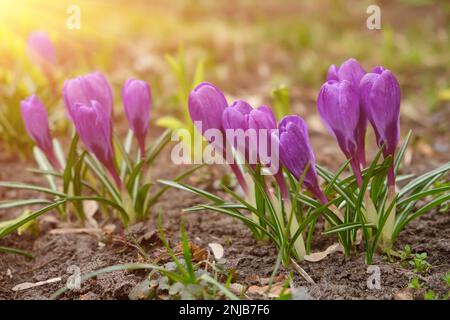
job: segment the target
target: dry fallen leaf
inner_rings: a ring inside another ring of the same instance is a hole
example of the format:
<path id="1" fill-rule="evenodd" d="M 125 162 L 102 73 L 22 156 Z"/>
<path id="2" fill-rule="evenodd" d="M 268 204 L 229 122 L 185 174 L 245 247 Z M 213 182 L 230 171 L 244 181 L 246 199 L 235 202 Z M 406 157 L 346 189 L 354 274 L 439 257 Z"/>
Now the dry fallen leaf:
<path id="1" fill-rule="evenodd" d="M 317 262 L 322 260 L 330 254 L 331 254 L 340 250 L 341 250 L 340 244 L 339 243 L 335 243 L 327 248 L 325 251 L 312 253 L 313 254 L 307 255 L 304 258 L 304 259 L 309 262 Z"/>
<path id="2" fill-rule="evenodd" d="M 116 225 L 114 224 L 106 224 L 103 228 L 104 232 L 109 235 L 115 232 L 116 229 Z"/>
<path id="3" fill-rule="evenodd" d="M 96 229 L 98 228 L 98 224 L 94 217 L 95 213 L 97 212 L 99 207 L 97 202 L 95 201 L 90 200 L 87 200 L 83 201 L 83 208 L 86 218 L 86 225 L 87 227 Z"/>
<path id="4" fill-rule="evenodd" d="M 278 298 L 282 293 L 287 294 L 291 292 L 289 288 L 284 288 L 284 284 L 285 283 L 281 282 L 279 283 L 273 284 L 269 291 L 269 285 L 263 286 L 258 286 L 254 285 L 249 287 L 246 292 L 246 294 L 255 294 L 270 298 Z"/>
<path id="5" fill-rule="evenodd" d="M 209 243 L 208 245 L 210 248 L 213 254 L 216 261 L 218 261 L 223 258 L 224 254 L 224 249 L 222 245 L 218 243 Z"/>
<path id="6" fill-rule="evenodd" d="M 77 234 L 81 233 L 94 234 L 99 234 L 103 231 L 101 229 L 95 228 L 57 228 L 59 229 L 54 229 L 49 232 L 51 234 Z"/>
<path id="7" fill-rule="evenodd" d="M 229 290 L 236 295 L 240 295 L 242 292 L 244 288 L 245 287 L 241 284 L 237 283 L 232 283 L 231 285 L 230 283 Z"/>
<path id="8" fill-rule="evenodd" d="M 402 289 L 394 295 L 394 300 L 414 300 L 413 293 L 413 289 L 411 288 L 404 288 Z"/>
<path id="9" fill-rule="evenodd" d="M 57 278 L 52 278 L 47 280 L 34 283 L 28 282 L 22 283 L 17 285 L 12 288 L 13 291 L 19 291 L 24 290 L 43 285 L 53 283 L 62 281 L 60 277 L 55 277 Z"/>

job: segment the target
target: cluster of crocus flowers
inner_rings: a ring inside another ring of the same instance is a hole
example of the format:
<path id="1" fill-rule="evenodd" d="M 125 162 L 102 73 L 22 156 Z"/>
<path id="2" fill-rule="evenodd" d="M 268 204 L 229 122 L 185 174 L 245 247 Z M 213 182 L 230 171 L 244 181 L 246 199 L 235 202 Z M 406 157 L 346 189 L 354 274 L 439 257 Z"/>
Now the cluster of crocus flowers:
<path id="1" fill-rule="evenodd" d="M 113 100 L 112 89 L 104 75 L 99 72 L 95 72 L 69 80 L 64 83 L 63 92 L 63 99 L 66 106 L 68 118 L 73 122 L 77 133 L 87 150 L 97 158 L 110 174 L 118 187 L 122 189 L 122 182 L 118 174 L 116 166 L 112 136 L 113 132 L 112 118 L 113 114 Z M 136 137 L 143 157 L 145 154 L 145 138 L 147 134 L 151 107 L 151 93 L 149 85 L 142 80 L 130 79 L 125 84 L 122 91 L 124 108 L 131 129 Z M 48 124 L 48 116 L 43 105 L 35 95 L 21 102 L 21 110 L 27 131 L 36 144 L 45 154 L 54 167 L 58 169 L 61 168 L 54 155 Z"/>
<path id="2" fill-rule="evenodd" d="M 367 74 L 355 59 L 349 59 L 338 68 L 333 65 L 329 68 L 326 81 L 321 87 L 317 101 L 318 110 L 325 125 L 333 134 L 345 156 L 349 159 L 359 188 L 362 184 L 361 169 L 366 166 L 365 153 L 365 140 L 367 124 L 370 122 L 374 130 L 378 146 L 383 149 L 384 157 L 392 156 L 392 161 L 387 175 L 388 195 L 388 208 L 395 197 L 395 184 L 394 161 L 395 152 L 399 142 L 400 128 L 400 85 L 392 72 L 382 67 L 377 67 Z M 365 199 L 366 211 L 366 219 L 377 226 L 378 220 L 378 214 L 366 189 Z M 383 230 L 384 242 L 389 243 L 395 219 L 395 208 L 389 214 Z"/>
<path id="3" fill-rule="evenodd" d="M 285 116 L 278 125 L 272 110 L 266 106 L 255 108 L 243 100 L 238 100 L 229 106 L 224 95 L 219 89 L 208 83 L 201 83 L 191 93 L 189 99 L 189 111 L 193 121 L 208 141 L 222 153 L 223 157 L 227 160 L 230 152 L 230 145 L 244 159 L 246 164 L 253 170 L 259 166 L 266 168 L 274 177 L 279 187 L 281 198 L 273 203 L 277 217 L 276 219 L 283 226 L 289 226 L 289 232 L 292 238 L 297 231 L 299 226 L 297 218 L 292 212 L 290 193 L 285 181 L 281 164 L 297 179 L 322 203 L 326 203 L 327 199 L 320 189 L 315 166 L 315 160 L 310 143 L 307 128 L 303 119 L 298 116 Z M 245 178 L 240 166 L 228 162 L 236 176 L 249 202 L 255 205 L 255 183 Z M 293 245 L 299 259 L 303 259 L 306 253 L 304 242 L 301 234 L 295 240 Z M 207 130 L 215 129 L 223 134 L 221 142 L 210 139 Z M 272 194 L 265 185 L 269 200 L 273 199 Z M 256 223 L 259 217 L 252 215 Z M 236 138 L 239 134 L 242 138 Z"/>
<path id="4" fill-rule="evenodd" d="M 376 134 L 378 146 L 384 148 L 383 153 L 385 157 L 389 155 L 394 156 L 399 140 L 400 87 L 396 78 L 390 71 L 381 67 L 374 68 L 372 72 L 366 73 L 360 64 L 354 59 L 348 59 L 340 67 L 330 66 L 327 76 L 327 80 L 321 87 L 317 101 L 318 111 L 325 125 L 336 138 L 340 147 L 344 154 L 350 161 L 359 186 L 362 182 L 360 169 L 366 165 L 365 154 L 365 140 L 367 124 L 370 122 Z M 388 185 L 396 184 L 392 165 L 388 177 Z"/>
<path id="5" fill-rule="evenodd" d="M 217 88 L 211 84 L 206 82 L 200 84 L 190 93 L 188 103 L 190 117 L 199 130 L 205 137 L 222 155 L 226 160 L 227 156 L 226 152 L 225 129 L 222 120 L 222 116 L 224 112 L 228 107 L 227 101 L 223 93 Z M 242 173 L 236 163 L 229 163 L 230 167 L 234 173 L 238 181 L 245 193 L 248 193 L 248 186 Z M 222 134 L 223 139 L 220 142 L 207 135 L 207 131 L 211 129 L 219 130 Z"/>
<path id="6" fill-rule="evenodd" d="M 216 129 L 222 131 L 224 139 L 218 143 L 205 137 L 208 141 L 217 147 L 225 157 L 227 150 L 224 146 L 227 142 L 226 137 L 230 137 L 229 131 L 239 131 L 246 135 L 244 140 L 236 140 L 228 141 L 236 150 L 240 152 L 250 167 L 254 168 L 256 163 L 269 168 L 273 161 L 279 161 L 299 180 L 306 167 L 310 167 L 304 179 L 305 186 L 323 203 L 328 201 L 320 189 L 315 166 L 315 160 L 310 143 L 307 128 L 303 119 L 298 116 L 286 116 L 278 125 L 271 109 L 265 105 L 255 109 L 243 100 L 236 101 L 229 106 L 224 95 L 219 89 L 208 83 L 200 83 L 191 93 L 189 97 L 189 112 L 194 123 L 201 123 L 201 133 L 205 135 L 208 129 Z M 280 188 L 281 194 L 284 199 L 289 201 L 289 191 L 284 180 L 281 166 L 277 165 L 277 170 L 272 172 Z M 249 190 L 246 182 L 238 166 L 230 163 L 237 178 L 245 192 Z M 255 139 L 251 140 L 252 134 L 245 134 L 246 130 L 253 130 Z M 245 145 L 238 145 L 239 141 Z"/>

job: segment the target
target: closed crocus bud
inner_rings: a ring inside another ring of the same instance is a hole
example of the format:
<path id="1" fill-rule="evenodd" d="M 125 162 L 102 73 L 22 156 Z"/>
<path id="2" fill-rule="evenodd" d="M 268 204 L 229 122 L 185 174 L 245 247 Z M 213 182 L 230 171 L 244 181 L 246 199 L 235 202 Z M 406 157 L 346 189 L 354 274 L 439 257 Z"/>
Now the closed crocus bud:
<path id="1" fill-rule="evenodd" d="M 142 157 L 145 157 L 145 140 L 147 133 L 149 124 L 151 105 L 152 107 L 152 99 L 151 90 L 148 84 L 144 81 L 133 79 L 128 79 L 125 84 L 122 91 L 122 95 L 125 113 L 126 115 L 131 129 L 135 135 L 140 147 Z"/>
<path id="2" fill-rule="evenodd" d="M 230 137 L 230 141 L 228 141 L 235 149 L 244 154 L 246 161 L 254 165 L 256 161 L 256 154 L 250 155 L 250 150 L 249 146 L 250 142 L 250 136 L 245 134 L 244 139 L 239 139 L 238 133 L 242 133 L 244 136 L 244 133 L 248 128 L 249 113 L 254 109 L 246 102 L 242 100 L 237 100 L 229 107 L 224 110 L 222 118 L 222 124 L 225 131 L 229 130 L 231 134 L 227 134 L 227 137 Z"/>
<path id="3" fill-rule="evenodd" d="M 47 158 L 54 168 L 60 169 L 61 167 L 55 155 L 51 136 L 49 128 L 48 115 L 44 105 L 36 95 L 33 95 L 28 98 L 21 101 L 20 109 L 27 133 L 36 144 L 45 154 Z"/>
<path id="4" fill-rule="evenodd" d="M 385 156 L 391 155 L 394 156 L 400 137 L 400 103 L 401 97 L 399 84 L 396 78 L 392 72 L 382 67 L 376 67 L 373 72 L 365 75 L 360 83 L 360 89 L 361 101 L 376 134 L 378 147 L 384 146 L 383 152 Z M 394 178 L 393 166 L 392 165 L 388 177 L 388 182 L 392 185 L 395 183 Z"/>
<path id="5" fill-rule="evenodd" d="M 54 47 L 47 33 L 43 31 L 37 31 L 30 33 L 27 43 L 27 52 L 30 58 L 34 63 L 41 64 L 54 64 L 56 60 L 56 56 Z"/>
<path id="6" fill-rule="evenodd" d="M 343 63 L 340 67 L 336 67 L 335 65 L 331 65 L 328 71 L 327 78 L 328 81 L 333 80 L 341 81 L 346 80 L 350 82 L 354 85 L 358 87 L 361 79 L 366 73 L 364 69 L 356 59 L 350 58 Z"/>
<path id="7" fill-rule="evenodd" d="M 258 108 L 251 111 L 248 118 L 248 128 L 256 130 L 257 142 L 257 146 L 251 146 L 252 148 L 256 148 L 259 162 L 264 164 L 270 166 L 272 159 L 272 155 L 271 150 L 272 146 L 271 142 L 271 138 L 273 131 L 277 129 L 277 125 L 275 117 L 272 111 L 268 106 L 262 106 Z M 273 155 L 274 157 L 277 155 Z"/>
<path id="8" fill-rule="evenodd" d="M 104 109 L 105 113 L 110 117 L 112 116 L 113 106 L 113 100 L 112 91 L 110 86 L 104 75 L 99 72 L 95 72 L 89 74 L 71 79 L 65 81 L 63 88 L 63 98 L 70 118 L 73 119 L 74 108 L 80 105 L 89 106 L 92 100 L 97 101 Z"/>
<path id="9" fill-rule="evenodd" d="M 217 141 L 208 139 L 216 148 L 220 149 L 225 160 L 227 158 L 225 144 L 225 131 L 223 125 L 223 114 L 228 105 L 227 101 L 223 93 L 213 85 L 207 82 L 203 82 L 197 86 L 190 94 L 188 100 L 188 106 L 190 117 L 200 132 L 204 135 L 207 130 L 212 129 L 219 130 L 222 134 L 223 140 L 219 142 Z M 234 173 L 239 183 L 246 194 L 248 193 L 248 188 L 244 178 L 238 166 L 234 163 L 229 163 L 230 167 Z"/>
<path id="10" fill-rule="evenodd" d="M 326 203 L 327 199 L 321 190 L 319 186 L 317 174 L 315 166 L 315 158 L 311 146 L 309 138 L 307 126 L 304 120 L 300 117 L 296 115 L 290 115 L 284 117 L 279 124 L 279 150 L 281 162 L 292 174 L 299 181 L 304 174 L 303 183 L 307 189 L 313 193 L 322 203 Z M 304 173 L 308 164 L 308 170 L 305 175 Z"/>
<path id="11" fill-rule="evenodd" d="M 356 59 L 350 58 L 343 63 L 339 68 L 334 65 L 330 66 L 327 76 L 327 80 L 333 80 L 340 81 L 345 80 L 349 81 L 353 85 L 354 85 L 357 91 L 359 90 L 359 83 L 362 78 L 366 73 L 364 69 Z M 365 153 L 365 138 L 368 120 L 366 115 L 361 105 L 360 106 L 360 112 L 356 135 L 357 141 L 357 151 L 358 159 L 361 164 L 364 168 L 366 164 Z"/>
<path id="12" fill-rule="evenodd" d="M 277 136 L 277 123 L 274 114 L 270 108 L 265 105 L 251 111 L 248 116 L 248 128 L 256 131 L 256 144 L 250 144 L 250 153 L 257 153 L 258 162 L 266 166 L 274 176 L 280 188 L 281 195 L 283 199 L 289 201 L 289 192 L 281 170 L 279 146 Z"/>
<path id="13" fill-rule="evenodd" d="M 112 125 L 111 118 L 107 113 L 102 105 L 98 101 L 92 100 L 89 105 L 77 104 L 72 115 L 72 118 L 77 132 L 81 140 L 89 152 L 95 155 L 95 156 L 105 167 L 110 173 L 119 188 L 121 188 L 122 183 L 117 173 L 114 163 L 114 151 L 112 143 Z"/>
<path id="14" fill-rule="evenodd" d="M 193 122 L 197 122 L 196 127 L 203 133 L 209 129 L 216 129 L 223 132 L 222 117 L 225 110 L 228 106 L 225 96 L 220 90 L 211 84 L 206 82 L 200 84 L 190 93 L 188 103 L 190 116 Z M 197 123 L 201 122 L 201 127 Z"/>
<path id="15" fill-rule="evenodd" d="M 358 128 L 360 117 L 360 110 L 358 93 L 353 85 L 349 81 L 345 80 L 339 81 L 332 80 L 326 82 L 321 88 L 318 97 L 317 105 L 320 116 L 325 125 L 336 138 L 341 149 L 347 158 L 351 160 L 351 164 L 359 186 L 362 182 L 357 149 L 359 139 L 358 134 Z"/>

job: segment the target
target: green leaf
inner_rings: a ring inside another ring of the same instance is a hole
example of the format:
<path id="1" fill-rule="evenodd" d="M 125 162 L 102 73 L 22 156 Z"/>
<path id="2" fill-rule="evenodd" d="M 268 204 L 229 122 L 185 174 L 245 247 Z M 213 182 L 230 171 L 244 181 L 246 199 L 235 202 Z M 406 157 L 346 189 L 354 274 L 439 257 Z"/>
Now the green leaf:
<path id="1" fill-rule="evenodd" d="M 146 152 L 146 162 L 149 166 L 150 165 L 163 149 L 171 140 L 171 138 L 172 130 L 165 130 L 157 139 L 154 143 L 150 145 Z"/>
<path id="2" fill-rule="evenodd" d="M 169 128 L 167 129 L 175 130 L 181 128 L 182 128 L 186 125 L 183 122 L 176 118 L 171 116 L 162 116 L 164 117 L 160 117 L 156 122 L 156 125 L 160 127 Z"/>
<path id="3" fill-rule="evenodd" d="M 220 206 L 215 205 L 211 205 L 201 204 L 203 205 L 198 205 L 194 207 L 188 208 L 183 210 L 184 212 L 188 212 L 202 210 L 209 210 L 225 214 L 231 217 L 236 218 L 240 220 L 246 224 L 251 230 L 256 229 L 261 231 L 273 240 L 277 245 L 278 241 L 270 232 L 263 228 L 261 226 L 237 211 L 227 209 Z"/>
<path id="4" fill-rule="evenodd" d="M 24 251 L 20 249 L 5 247 L 0 246 L 0 253 L 5 253 L 21 255 L 29 258 L 33 258 L 33 255 L 30 253 L 26 251 Z"/>
<path id="5" fill-rule="evenodd" d="M 15 188 L 15 189 L 30 190 L 44 193 L 60 197 L 64 197 L 66 196 L 64 193 L 58 192 L 48 188 L 32 185 L 23 183 L 15 182 L 0 182 L 0 187 Z"/>
<path id="6" fill-rule="evenodd" d="M 224 203 L 225 201 L 219 197 L 204 190 L 187 185 L 182 183 L 178 183 L 174 181 L 164 180 L 158 180 L 158 182 L 171 187 L 190 192 L 198 195 L 216 203 Z"/>
<path id="7" fill-rule="evenodd" d="M 104 171 L 100 168 L 100 166 L 96 160 L 88 154 L 85 158 L 85 161 L 89 168 L 96 174 L 100 181 L 112 197 L 115 202 L 117 203 L 121 203 L 121 199 L 119 193 L 116 188 L 111 182 Z"/>
<path id="8" fill-rule="evenodd" d="M 347 192 L 341 185 L 335 177 L 335 176 L 328 172 L 327 171 L 327 170 L 322 167 L 318 165 L 316 165 L 318 175 L 328 182 L 329 182 L 332 189 L 333 189 L 348 203 L 353 207 L 355 206 L 355 201 L 354 197 L 353 192 Z M 330 183 L 334 181 L 333 184 Z"/>
<path id="9" fill-rule="evenodd" d="M 423 191 L 421 192 L 416 193 L 409 197 L 405 198 L 404 198 L 398 202 L 397 207 L 401 207 L 413 201 L 419 200 L 428 196 L 434 195 L 450 190 L 450 185 L 447 186 L 441 187 L 440 187 Z"/>
<path id="10" fill-rule="evenodd" d="M 338 225 L 330 228 L 322 233 L 324 235 L 334 234 L 335 233 L 345 231 L 364 228 L 371 228 L 376 229 L 376 226 L 371 224 L 361 224 L 360 222 L 356 222 L 354 223 L 350 223 Z"/>
<path id="11" fill-rule="evenodd" d="M 120 151 L 121 158 L 122 160 L 120 166 L 120 177 L 123 182 L 125 179 L 126 171 L 131 172 L 132 170 L 132 165 L 129 156 L 131 150 L 133 139 L 133 133 L 131 129 L 129 129 L 125 141 L 125 145 L 122 145 L 118 137 L 115 137 L 115 141 Z"/>
<path id="12" fill-rule="evenodd" d="M 448 162 L 440 167 L 424 174 L 413 180 L 400 190 L 399 194 L 399 198 L 401 198 L 415 189 L 428 182 L 432 179 L 438 177 L 443 174 L 450 170 L 450 162 Z"/>
<path id="13" fill-rule="evenodd" d="M 8 200 L 0 201 L 0 209 L 8 209 L 17 207 L 33 205 L 42 204 L 47 204 L 52 203 L 52 201 L 45 199 L 28 199 L 24 200 Z"/>
<path id="14" fill-rule="evenodd" d="M 217 287 L 225 296 L 231 300 L 238 300 L 240 299 L 236 296 L 234 294 L 221 284 L 215 279 L 210 277 L 208 274 L 205 273 L 200 276 L 200 279 L 205 281 Z"/>
<path id="15" fill-rule="evenodd" d="M 166 191 L 170 189 L 170 188 L 171 187 L 166 185 L 150 198 L 148 198 L 148 202 L 145 204 L 144 208 L 145 208 L 144 212 L 147 213 L 147 212 L 159 199 Z M 198 165 L 191 168 L 182 173 L 173 180 L 177 182 L 181 181 L 192 174 L 199 169 L 204 166 L 203 163 L 202 165 Z"/>
<path id="16" fill-rule="evenodd" d="M 277 118 L 279 120 L 284 116 L 288 114 L 289 114 L 291 106 L 290 99 L 289 91 L 288 87 L 284 85 L 281 85 L 272 90 L 273 107 Z"/>
<path id="17" fill-rule="evenodd" d="M 2 238 L 7 235 L 13 232 L 28 222 L 33 220 L 37 218 L 47 212 L 58 207 L 59 206 L 63 205 L 66 201 L 64 198 L 63 200 L 59 200 L 50 205 L 38 210 L 18 221 L 12 224 L 0 229 L 0 238 Z"/>
<path id="18" fill-rule="evenodd" d="M 36 161 L 37 162 L 40 169 L 45 170 L 49 170 L 53 169 L 46 157 L 44 153 L 37 147 L 35 146 L 33 149 L 34 156 Z M 56 182 L 54 177 L 50 175 L 46 175 L 45 177 L 49 185 L 52 190 L 56 191 L 58 190 Z"/>
<path id="19" fill-rule="evenodd" d="M 72 179 L 72 170 L 76 157 L 76 151 L 77 145 L 79 138 L 77 134 L 75 134 L 72 139 L 66 164 L 63 175 L 63 189 L 66 194 L 68 192 L 70 183 Z"/>
<path id="20" fill-rule="evenodd" d="M 69 196 L 71 197 L 67 197 L 63 200 L 67 201 L 71 201 L 90 200 L 95 201 L 109 206 L 117 210 L 121 215 L 122 220 L 123 220 L 125 225 L 127 225 L 129 221 L 129 218 L 127 213 L 123 207 L 119 204 L 113 201 L 103 197 L 93 196 Z"/>
<path id="21" fill-rule="evenodd" d="M 187 269 L 187 271 L 190 277 L 192 282 L 195 282 L 196 277 L 195 275 L 194 268 L 192 262 L 192 258 L 191 254 L 189 241 L 186 232 L 184 225 L 185 224 L 181 224 L 181 237 L 183 253 L 184 258 Z"/>
<path id="22" fill-rule="evenodd" d="M 406 216 L 396 222 L 393 233 L 392 239 L 395 240 L 399 234 L 405 227 L 407 225 L 413 220 L 428 212 L 429 212 L 435 207 L 449 200 L 450 200 L 450 194 L 444 194 L 434 199 L 428 203 L 412 214 L 406 217 Z"/>
<path id="23" fill-rule="evenodd" d="M 410 129 L 404 141 L 400 147 L 397 153 L 397 155 L 394 162 L 394 170 L 397 175 L 397 173 L 398 171 L 401 163 L 403 160 L 407 147 L 409 144 L 411 138 L 412 132 Z"/>

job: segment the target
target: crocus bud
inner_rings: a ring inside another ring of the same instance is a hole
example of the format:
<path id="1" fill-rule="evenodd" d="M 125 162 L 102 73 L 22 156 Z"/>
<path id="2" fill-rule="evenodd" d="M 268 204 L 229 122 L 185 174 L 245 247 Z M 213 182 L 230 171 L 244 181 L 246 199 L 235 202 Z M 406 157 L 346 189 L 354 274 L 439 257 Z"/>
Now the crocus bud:
<path id="1" fill-rule="evenodd" d="M 334 80 L 339 81 L 346 80 L 350 82 L 358 88 L 361 78 L 367 73 L 365 71 L 356 59 L 350 58 L 343 63 L 340 67 L 336 67 L 335 65 L 331 65 L 328 71 L 327 77 L 327 81 Z"/>
<path id="2" fill-rule="evenodd" d="M 145 140 L 148 130 L 150 115 L 150 111 L 152 104 L 152 99 L 151 90 L 148 84 L 144 81 L 133 79 L 128 79 L 123 88 L 122 93 L 124 108 L 130 127 L 136 137 L 140 147 L 142 157 L 145 157 Z"/>
<path id="3" fill-rule="evenodd" d="M 228 106 L 227 101 L 223 93 L 217 88 L 211 84 L 206 82 L 203 82 L 196 87 L 190 94 L 188 100 L 188 106 L 190 117 L 201 133 L 205 135 L 206 130 L 213 129 L 221 131 L 223 140 L 219 142 L 209 140 L 215 147 L 221 151 L 224 158 L 226 159 L 225 136 L 224 128 L 222 123 L 223 113 Z M 245 193 L 248 193 L 248 188 L 244 178 L 238 166 L 234 163 L 229 163 L 230 167 L 235 175 L 238 181 Z"/>
<path id="4" fill-rule="evenodd" d="M 360 117 L 360 110 L 358 93 L 353 85 L 349 81 L 345 80 L 339 81 L 332 80 L 326 82 L 321 88 L 318 97 L 317 105 L 320 116 L 325 125 L 336 138 L 341 149 L 347 158 L 351 160 L 351 164 L 359 186 L 362 182 L 358 154 L 358 128 Z"/>
<path id="5" fill-rule="evenodd" d="M 277 144 L 277 125 L 275 117 L 271 109 L 266 106 L 262 106 L 257 109 L 251 111 L 249 115 L 249 121 L 248 128 L 256 130 L 257 134 L 256 145 L 256 150 L 259 162 L 269 168 L 280 188 L 281 195 L 284 200 L 290 201 L 289 192 L 281 170 L 279 144 Z"/>
<path id="6" fill-rule="evenodd" d="M 381 67 L 377 67 L 372 72 L 364 76 L 360 83 L 360 90 L 361 100 L 364 108 L 374 129 L 377 139 L 377 143 L 379 147 L 384 146 L 383 152 L 385 156 L 391 155 L 394 156 L 400 137 L 400 123 L 399 119 L 400 113 L 400 101 L 401 97 L 399 84 L 396 78 L 392 72 Z M 387 178 L 390 184 L 394 184 L 394 178 L 393 167 Z"/>
<path id="7" fill-rule="evenodd" d="M 277 129 L 277 125 L 275 117 L 272 111 L 268 106 L 262 106 L 257 109 L 252 110 L 249 115 L 248 120 L 248 128 L 255 130 L 257 134 L 256 145 L 251 146 L 251 148 L 255 148 L 258 155 L 258 160 L 259 162 L 268 166 L 271 166 L 272 158 L 277 156 L 276 154 L 272 155 L 271 148 L 272 148 L 271 137 L 273 131 Z"/>
<path id="8" fill-rule="evenodd" d="M 249 116 L 253 109 L 248 103 L 242 100 L 238 100 L 233 103 L 230 107 L 226 108 L 223 113 L 222 120 L 222 124 L 225 131 L 229 130 L 233 132 L 235 135 L 227 134 L 226 135 L 231 141 L 228 141 L 233 147 L 244 155 L 246 161 L 253 165 L 257 160 L 257 153 L 250 155 L 250 140 L 251 136 L 249 134 L 245 134 L 248 128 Z M 238 133 L 241 133 L 244 137 L 244 139 L 239 139 Z"/>
<path id="9" fill-rule="evenodd" d="M 73 119 L 74 108 L 81 105 L 89 106 L 92 100 L 97 101 L 105 111 L 108 116 L 111 117 L 113 109 L 113 100 L 112 91 L 110 86 L 104 75 L 99 72 L 96 72 L 65 81 L 63 89 L 63 98 L 70 118 Z"/>
<path id="10" fill-rule="evenodd" d="M 54 64 L 56 60 L 56 56 L 54 47 L 47 33 L 43 31 L 37 31 L 30 33 L 27 43 L 27 52 L 32 62 L 39 64 L 50 65 Z"/>
<path id="11" fill-rule="evenodd" d="M 105 109 L 98 101 L 92 100 L 89 105 L 77 104 L 73 110 L 72 117 L 77 132 L 81 140 L 89 152 L 91 152 L 105 167 L 110 173 L 119 188 L 121 188 L 122 183 L 117 173 L 114 163 L 114 151 L 112 143 L 112 125 L 111 118 Z"/>
<path id="12" fill-rule="evenodd" d="M 217 129 L 223 132 L 222 119 L 223 113 L 228 106 L 225 96 L 220 90 L 211 84 L 206 82 L 200 84 L 190 93 L 188 103 L 190 116 L 193 122 L 201 122 L 201 128 L 198 127 L 202 134 L 209 129 Z"/>
<path id="13" fill-rule="evenodd" d="M 43 151 L 47 158 L 54 168 L 60 169 L 61 167 L 55 155 L 51 136 L 49 128 L 48 115 L 44 105 L 36 95 L 33 95 L 23 101 L 22 99 L 20 108 L 26 131 L 31 138 L 42 151 Z"/>
<path id="14" fill-rule="evenodd" d="M 346 80 L 350 82 L 355 87 L 358 92 L 359 88 L 359 83 L 362 78 L 366 73 L 363 68 L 356 59 L 350 58 L 343 63 L 339 68 L 334 65 L 330 66 L 327 76 L 327 81 L 334 80 L 339 81 Z M 360 111 L 356 134 L 357 146 L 357 154 L 359 162 L 364 168 L 366 164 L 365 151 L 365 138 L 368 120 L 364 110 L 360 104 Z"/>
<path id="15" fill-rule="evenodd" d="M 303 183 L 307 189 L 313 193 L 322 203 L 326 203 L 327 199 L 321 190 L 319 186 L 317 174 L 315 166 L 315 158 L 311 146 L 309 138 L 307 126 L 305 122 L 301 117 L 294 115 L 290 115 L 284 117 L 279 124 L 279 150 L 281 162 L 292 174 L 299 181 L 304 173 Z M 304 174 L 305 169 L 308 164 L 308 171 Z"/>

